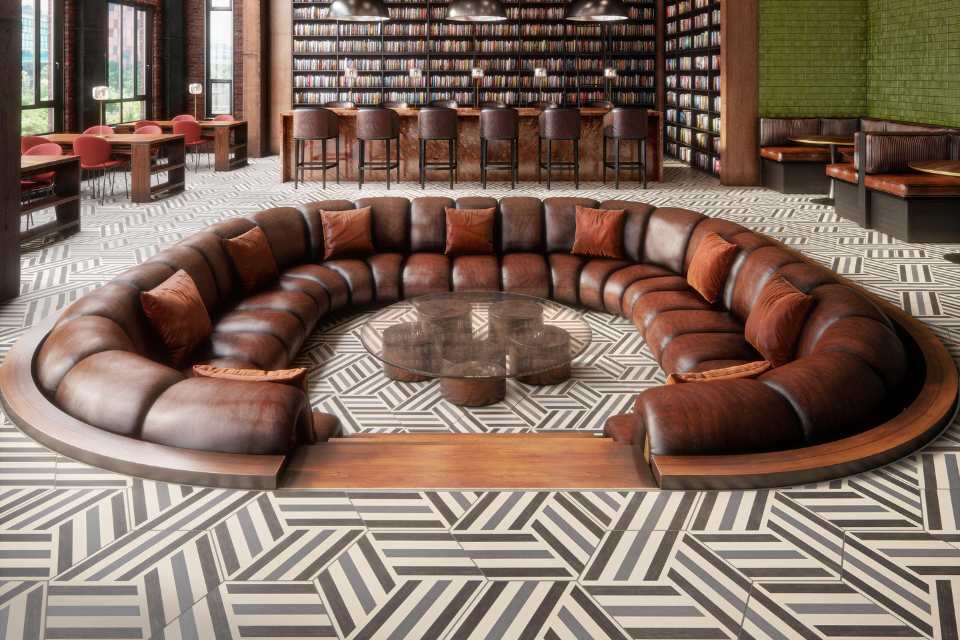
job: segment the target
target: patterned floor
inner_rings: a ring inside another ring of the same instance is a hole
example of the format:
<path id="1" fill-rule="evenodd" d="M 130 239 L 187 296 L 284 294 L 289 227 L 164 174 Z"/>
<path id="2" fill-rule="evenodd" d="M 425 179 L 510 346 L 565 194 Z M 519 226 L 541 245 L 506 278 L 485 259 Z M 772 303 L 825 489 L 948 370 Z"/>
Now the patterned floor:
<path id="1" fill-rule="evenodd" d="M 509 492 L 223 491 L 142 481 L 87 467 L 38 446 L 0 415 L 0 638 L 534 638 L 538 639 L 957 638 L 960 597 L 960 427 L 954 426 L 924 451 L 883 469 L 827 483 L 772 492 Z M 515 388 L 505 407 L 471 415 L 449 411 L 427 385 L 405 395 L 381 378 L 350 334 L 358 318 L 336 318 L 313 340 L 302 358 L 315 369 L 310 392 L 314 402 L 347 417 L 350 430 L 463 430 L 594 429 L 636 389 L 662 380 L 650 355 L 620 321 L 591 317 L 597 345 L 580 363 L 571 387 L 532 394 Z M 277 182 L 278 162 L 270 158 L 236 173 L 191 175 L 187 193 L 144 208 L 116 201 L 83 210 L 84 231 L 68 241 L 39 248 L 25 255 L 21 298 L 0 307 L 0 358 L 24 330 L 159 249 L 222 217 L 325 197 L 318 188 L 295 190 Z M 832 210 L 761 189 L 728 189 L 695 172 L 672 166 L 663 185 L 619 195 L 721 215 L 781 239 L 923 319 L 960 358 L 960 267 L 940 259 L 952 247 L 903 244 L 836 219 Z M 615 195 L 594 185 L 578 193 L 595 197 Z M 390 193 L 416 196 L 422 191 L 404 184 Z M 352 184 L 328 194 L 355 195 Z"/>

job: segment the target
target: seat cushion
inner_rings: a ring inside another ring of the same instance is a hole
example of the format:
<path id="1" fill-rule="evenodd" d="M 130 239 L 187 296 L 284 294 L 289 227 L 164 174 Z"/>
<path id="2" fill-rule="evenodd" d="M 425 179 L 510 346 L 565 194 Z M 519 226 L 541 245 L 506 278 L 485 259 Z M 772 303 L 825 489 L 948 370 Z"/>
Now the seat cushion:
<path id="1" fill-rule="evenodd" d="M 284 277 L 305 279 L 316 283 L 323 287 L 329 296 L 331 309 L 336 310 L 346 306 L 349 301 L 350 290 L 345 278 L 337 272 L 327 267 L 309 264 L 295 267 L 284 272 Z"/>
<path id="2" fill-rule="evenodd" d="M 310 297 L 316 305 L 317 309 L 318 317 L 323 318 L 331 309 L 330 296 L 326 289 L 320 284 L 314 281 L 303 278 L 296 278 L 282 275 L 277 284 L 277 288 L 286 291 L 293 291 L 302 293 Z"/>
<path id="3" fill-rule="evenodd" d="M 512 253 L 501 256 L 500 274 L 502 290 L 506 292 L 530 295 L 545 298 L 550 297 L 550 281 L 549 270 L 546 257 L 541 254 L 533 253 Z"/>
<path id="4" fill-rule="evenodd" d="M 434 253 L 414 253 L 408 257 L 403 270 L 403 289 L 405 298 L 411 298 L 429 293 L 446 292 L 451 291 L 450 264 L 447 256 Z"/>
<path id="5" fill-rule="evenodd" d="M 711 309 L 709 310 L 680 310 L 663 312 L 652 321 L 645 332 L 645 338 L 655 358 L 659 359 L 665 348 L 675 339 L 680 336 L 691 333 L 733 333 L 742 334 L 743 330 L 742 324 L 727 312 Z"/>
<path id="6" fill-rule="evenodd" d="M 627 289 L 635 282 L 646 279 L 673 275 L 667 270 L 658 266 L 639 264 L 634 264 L 619 269 L 610 274 L 603 287 L 603 307 L 609 313 L 627 316 L 623 307 L 623 297 Z"/>
<path id="7" fill-rule="evenodd" d="M 604 287 L 611 274 L 629 265 L 628 261 L 603 258 L 587 260 L 580 272 L 579 294 L 580 304 L 589 308 L 602 311 L 604 307 Z"/>
<path id="8" fill-rule="evenodd" d="M 659 360 L 662 369 L 666 375 L 681 372 L 701 370 L 701 365 L 708 361 L 754 361 L 763 359 L 745 340 L 741 332 L 712 332 L 710 333 L 689 333 L 676 336 L 664 347 Z"/>
<path id="9" fill-rule="evenodd" d="M 884 174 L 866 175 L 864 183 L 867 188 L 903 198 L 920 197 L 960 197 L 960 178 L 919 173 L 906 173 L 902 174 Z"/>
<path id="10" fill-rule="evenodd" d="M 259 333 L 268 334 L 280 340 L 286 347 L 288 360 L 293 360 L 300 348 L 307 334 L 301 322 L 297 316 L 287 311 L 280 311 L 268 309 L 254 309 L 252 310 L 234 310 L 222 316 L 214 326 L 214 332 L 219 334 L 236 332 L 245 333 Z"/>
<path id="11" fill-rule="evenodd" d="M 99 316 L 79 316 L 57 324 L 45 340 L 37 356 L 35 368 L 37 380 L 43 390 L 49 394 L 54 394 L 64 376 L 80 361 L 93 354 L 105 351 L 134 351 L 134 345 L 121 326 L 111 319 Z"/>
<path id="12" fill-rule="evenodd" d="M 635 281 L 625 290 L 622 299 L 622 314 L 627 317 L 632 317 L 634 308 L 644 296 L 657 291 L 692 291 L 684 278 L 679 275 L 652 277 Z"/>
<path id="13" fill-rule="evenodd" d="M 374 301 L 378 304 L 388 304 L 400 300 L 402 296 L 402 269 L 405 256 L 400 253 L 382 253 L 367 257 L 366 261 L 373 279 L 374 289 Z"/>
<path id="14" fill-rule="evenodd" d="M 552 253 L 548 257 L 552 287 L 552 298 L 559 302 L 571 305 L 579 305 L 579 290 L 580 272 L 587 260 L 586 258 L 563 253 Z"/>
<path id="15" fill-rule="evenodd" d="M 640 298 L 633 307 L 631 317 L 635 326 L 643 336 L 646 332 L 648 327 L 660 314 L 676 310 L 708 310 L 714 307 L 708 303 L 693 290 L 665 290 L 663 291 L 653 291 Z"/>
<path id="16" fill-rule="evenodd" d="M 453 291 L 500 291 L 499 268 L 497 257 L 492 255 L 462 255 L 452 258 L 453 264 L 451 278 Z"/>
<path id="17" fill-rule="evenodd" d="M 312 331 L 319 317 L 317 306 L 312 297 L 299 291 L 286 291 L 279 289 L 273 289 L 244 299 L 236 306 L 236 310 L 256 310 L 263 309 L 288 312 L 298 318 L 303 326 L 304 330 L 308 333 Z"/>
<path id="18" fill-rule="evenodd" d="M 765 147 L 761 148 L 761 157 L 776 162 L 786 163 L 793 162 L 829 162 L 830 158 L 830 154 L 828 148 L 813 146 L 808 146 L 779 146 Z"/>
<path id="19" fill-rule="evenodd" d="M 827 175 L 833 178 L 852 184 L 858 184 L 858 173 L 852 161 L 843 163 L 831 164 L 827 165 L 826 170 Z"/>
<path id="20" fill-rule="evenodd" d="M 344 258 L 324 261 L 323 266 L 339 274 L 348 284 L 351 306 L 363 306 L 371 304 L 374 298 L 374 285 L 373 276 L 367 262 L 359 258 Z"/>
<path id="21" fill-rule="evenodd" d="M 280 338 L 268 333 L 230 331 L 222 333 L 214 333 L 210 339 L 207 353 L 198 361 L 214 365 L 214 360 L 225 359 L 252 363 L 255 368 L 265 370 L 274 370 L 287 368 L 291 359 L 288 348 Z"/>

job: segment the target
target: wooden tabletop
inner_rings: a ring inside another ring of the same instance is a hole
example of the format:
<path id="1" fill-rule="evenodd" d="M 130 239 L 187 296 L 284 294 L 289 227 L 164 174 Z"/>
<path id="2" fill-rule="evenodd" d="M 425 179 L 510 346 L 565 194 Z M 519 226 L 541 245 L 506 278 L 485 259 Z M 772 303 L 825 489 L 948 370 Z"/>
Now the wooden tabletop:
<path id="1" fill-rule="evenodd" d="M 221 121 L 203 120 L 199 120 L 195 122 L 202 128 L 230 128 L 247 124 L 246 120 Z M 142 121 L 146 124 L 152 124 L 164 128 L 171 128 L 176 123 L 171 120 L 147 120 L 149 121 Z M 132 128 L 138 123 L 132 122 L 120 123 L 116 127 L 128 128 Z"/>
<path id="2" fill-rule="evenodd" d="M 111 134 L 99 136 L 112 144 L 123 145 L 146 144 L 156 144 L 178 140 L 184 137 L 182 134 Z M 44 136 L 48 141 L 59 144 L 72 145 L 75 139 L 84 134 L 74 133 L 53 133 Z"/>
<path id="3" fill-rule="evenodd" d="M 920 172 L 951 177 L 955 177 L 960 178 L 960 161 L 943 160 L 941 161 L 918 161 L 907 163 L 910 168 Z"/>
<path id="4" fill-rule="evenodd" d="M 839 145 L 854 145 L 854 137 L 837 136 L 803 135 L 805 136 L 790 137 L 789 140 L 802 144 L 816 145 L 820 146 Z"/>
<path id="5" fill-rule="evenodd" d="M 589 117 L 603 116 L 610 111 L 604 108 L 585 107 L 579 109 L 582 116 Z M 544 110 L 534 107 L 521 107 L 516 109 L 521 117 L 536 117 Z M 456 109 L 460 117 L 475 117 L 479 116 L 481 109 L 470 107 Z M 401 109 L 394 109 L 400 117 L 415 117 L 419 114 L 420 108 L 399 108 Z M 360 109 L 329 108 L 334 112 L 339 116 L 350 117 L 355 117 Z M 649 115 L 660 116 L 660 111 L 649 110 Z M 291 116 L 294 111 L 286 111 L 281 113 L 281 116 Z M 322 105 L 316 105 L 316 108 L 322 108 Z"/>
<path id="6" fill-rule="evenodd" d="M 21 171 L 32 171 L 54 167 L 79 161 L 79 156 L 73 155 L 34 155 L 30 156 L 21 156 L 20 161 L 20 165 Z"/>

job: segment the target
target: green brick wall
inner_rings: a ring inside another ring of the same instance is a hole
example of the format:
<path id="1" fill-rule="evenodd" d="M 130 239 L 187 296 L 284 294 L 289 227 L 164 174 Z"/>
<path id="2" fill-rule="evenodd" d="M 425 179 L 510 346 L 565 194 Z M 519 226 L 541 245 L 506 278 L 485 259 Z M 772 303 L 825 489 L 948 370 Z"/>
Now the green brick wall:
<path id="1" fill-rule="evenodd" d="M 819 116 L 862 116 L 867 110 L 867 0 L 760 0 L 760 112 L 763 117 Z"/>
<path id="2" fill-rule="evenodd" d="M 867 113 L 873 117 L 956 126 L 960 126 L 960 0 L 868 0 L 868 70 Z"/>

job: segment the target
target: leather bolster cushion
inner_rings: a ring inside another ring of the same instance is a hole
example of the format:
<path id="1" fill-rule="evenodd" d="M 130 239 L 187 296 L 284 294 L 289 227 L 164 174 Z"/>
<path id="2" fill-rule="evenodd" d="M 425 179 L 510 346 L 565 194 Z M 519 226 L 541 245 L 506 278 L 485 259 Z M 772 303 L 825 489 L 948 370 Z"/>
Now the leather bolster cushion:
<path id="1" fill-rule="evenodd" d="M 830 158 L 829 152 L 819 147 L 811 146 L 776 146 L 761 148 L 761 157 L 776 162 L 784 163 L 791 162 L 829 162 Z"/>
<path id="2" fill-rule="evenodd" d="M 799 419 L 787 400 L 773 389 L 752 378 L 665 386 L 650 389 L 638 395 L 634 411 L 650 437 L 650 455 L 709 455 L 755 453 L 789 449 L 803 445 L 803 433 Z"/>
<path id="3" fill-rule="evenodd" d="M 309 410 L 305 393 L 290 386 L 271 383 L 234 381 L 205 378 L 189 378 L 172 386 L 157 398 L 144 419 L 141 439 L 154 443 L 191 449 L 229 453 L 258 454 L 285 454 L 295 442 L 296 432 L 306 433 L 303 421 L 309 419 Z"/>

